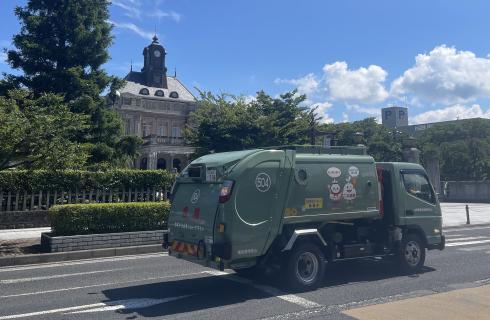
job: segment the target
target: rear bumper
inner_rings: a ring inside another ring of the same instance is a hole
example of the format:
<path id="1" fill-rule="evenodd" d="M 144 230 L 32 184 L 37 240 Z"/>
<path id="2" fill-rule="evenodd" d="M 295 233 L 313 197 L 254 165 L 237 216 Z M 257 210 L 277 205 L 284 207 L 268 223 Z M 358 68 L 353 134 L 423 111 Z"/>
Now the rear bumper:
<path id="1" fill-rule="evenodd" d="M 181 252 L 179 252 L 173 251 L 170 247 L 168 251 L 169 256 L 170 256 L 190 262 L 206 267 L 216 269 L 222 271 L 223 271 L 225 267 L 223 262 L 221 260 L 220 262 L 212 261 L 208 259 L 200 259 L 196 256 L 191 255 Z"/>

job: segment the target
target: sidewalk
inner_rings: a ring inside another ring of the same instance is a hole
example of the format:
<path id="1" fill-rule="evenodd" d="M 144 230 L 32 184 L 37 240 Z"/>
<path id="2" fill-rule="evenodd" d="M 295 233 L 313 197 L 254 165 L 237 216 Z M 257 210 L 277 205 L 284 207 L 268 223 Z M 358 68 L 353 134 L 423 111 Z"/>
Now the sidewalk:
<path id="1" fill-rule="evenodd" d="M 443 226 L 446 227 L 453 226 L 466 225 L 466 211 L 465 207 L 467 203 L 440 203 L 443 217 Z M 470 219 L 471 225 L 478 224 L 483 224 L 490 223 L 490 204 L 480 203 L 468 203 Z"/>
<path id="2" fill-rule="evenodd" d="M 397 320 L 401 319 L 408 320 L 430 320 L 434 319 L 457 320 L 463 319 L 472 320 L 481 320 L 490 318 L 490 285 L 484 285 L 482 286 L 473 288 L 456 290 L 392 302 L 353 309 L 344 311 L 343 314 L 359 320 Z"/>

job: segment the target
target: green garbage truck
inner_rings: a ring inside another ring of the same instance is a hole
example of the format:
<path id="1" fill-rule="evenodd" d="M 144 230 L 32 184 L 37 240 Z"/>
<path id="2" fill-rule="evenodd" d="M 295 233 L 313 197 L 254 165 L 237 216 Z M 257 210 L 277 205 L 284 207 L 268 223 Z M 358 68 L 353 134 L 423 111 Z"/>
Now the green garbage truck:
<path id="1" fill-rule="evenodd" d="M 171 192 L 172 204 L 168 222 L 168 231 L 163 244 L 170 255 L 220 270 L 227 268 L 243 273 L 269 268 L 278 268 L 292 288 L 302 290 L 314 288 L 322 282 L 326 263 L 361 258 L 386 257 L 397 261 L 402 269 L 408 272 L 416 272 L 424 265 L 426 250 L 443 249 L 445 244 L 440 206 L 438 199 L 423 167 L 419 164 L 396 162 L 377 163 L 366 152 L 364 147 L 345 147 L 288 146 L 281 147 L 209 154 L 192 161 L 177 178 Z"/>

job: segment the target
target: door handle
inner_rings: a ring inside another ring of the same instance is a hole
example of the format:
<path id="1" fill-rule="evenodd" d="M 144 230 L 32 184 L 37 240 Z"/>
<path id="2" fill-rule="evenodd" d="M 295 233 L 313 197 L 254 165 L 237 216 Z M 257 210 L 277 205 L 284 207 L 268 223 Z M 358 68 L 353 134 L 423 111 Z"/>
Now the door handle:
<path id="1" fill-rule="evenodd" d="M 406 216 L 413 216 L 414 215 L 414 211 L 410 209 L 408 210 L 406 210 Z"/>

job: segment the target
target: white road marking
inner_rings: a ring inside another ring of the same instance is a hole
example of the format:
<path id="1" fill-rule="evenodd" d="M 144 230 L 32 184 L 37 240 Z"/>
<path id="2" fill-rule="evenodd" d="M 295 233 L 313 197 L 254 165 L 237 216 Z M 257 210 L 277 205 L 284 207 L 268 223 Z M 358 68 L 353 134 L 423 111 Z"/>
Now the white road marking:
<path id="1" fill-rule="evenodd" d="M 478 236 L 474 237 L 470 237 L 454 238 L 452 238 L 446 239 L 447 243 L 454 242 L 459 242 L 468 240 L 485 239 L 489 239 L 489 237 L 482 236 Z"/>
<path id="2" fill-rule="evenodd" d="M 44 294 L 51 293 L 67 291 L 77 290 L 89 288 L 107 286 L 111 285 L 124 284 L 138 282 L 167 279 L 168 278 L 174 278 L 190 276 L 202 274 L 208 272 L 202 271 L 203 272 L 190 273 L 174 275 L 148 278 L 132 280 L 116 282 L 110 282 L 98 284 L 83 286 L 74 287 L 58 289 L 49 290 L 33 292 L 17 294 L 0 296 L 0 298 L 7 298 L 25 296 Z"/>
<path id="3" fill-rule="evenodd" d="M 86 309 L 70 312 L 67 314 L 73 314 L 88 313 L 97 312 L 112 311 L 126 309 L 138 309 L 150 307 L 155 305 L 182 299 L 193 295 L 183 295 L 185 296 L 180 296 L 161 299 L 143 298 L 114 301 L 112 302 L 107 302 L 105 307 L 102 307 L 90 309 Z"/>
<path id="4" fill-rule="evenodd" d="M 466 248 L 461 248 L 458 250 L 467 251 L 476 251 L 490 249 L 490 245 L 481 245 L 483 246 L 478 246 Z"/>
<path id="5" fill-rule="evenodd" d="M 463 231 L 474 230 L 490 229 L 490 226 L 485 226 L 477 227 L 479 226 L 475 226 L 471 227 L 462 227 L 450 229 L 444 229 L 443 227 L 444 233 L 450 233 Z"/>
<path id="6" fill-rule="evenodd" d="M 463 234 L 448 234 L 450 235 L 446 234 L 446 238 L 449 238 L 461 236 L 466 236 Z"/>
<path id="7" fill-rule="evenodd" d="M 109 310 L 132 309 L 145 308 L 157 304 L 184 298 L 189 296 L 174 297 L 163 299 L 139 299 L 123 300 L 113 301 L 77 306 L 47 310 L 27 313 L 4 316 L 0 316 L 0 320 L 14 319 L 28 317 L 40 316 L 49 314 L 62 313 L 74 313 L 81 310 L 87 310 L 87 312 L 94 312 L 107 311 L 103 308 L 116 308 L 114 309 L 106 309 Z M 96 311 L 90 311 L 92 310 L 98 310 Z"/>
<path id="8" fill-rule="evenodd" d="M 168 256 L 168 253 L 164 252 L 165 253 L 156 253 L 137 255 L 133 255 L 114 257 L 99 258 L 89 259 L 77 260 L 66 262 L 48 263 L 36 264 L 24 266 L 10 267 L 6 267 L 0 268 L 0 272 L 6 272 L 26 270 L 45 268 L 61 267 L 75 265 L 92 264 L 106 262 L 115 262 L 119 261 L 132 260 L 153 258 L 165 256 Z"/>
<path id="9" fill-rule="evenodd" d="M 236 275 L 221 271 L 216 271 L 207 271 L 208 274 L 219 276 L 227 275 L 226 279 L 236 282 L 249 285 L 270 295 L 280 299 L 300 306 L 308 309 L 321 307 L 322 305 L 293 294 L 287 294 L 276 288 L 270 286 L 255 284 L 253 281 L 236 276 Z"/>
<path id="10" fill-rule="evenodd" d="M 463 242 L 459 242 L 451 243 L 446 244 L 446 247 L 459 246 L 469 245 L 485 243 L 489 243 L 490 241 L 490 239 L 486 240 L 474 241 Z"/>
<path id="11" fill-rule="evenodd" d="M 10 284 L 28 282 L 41 280 L 45 280 L 61 278 L 76 276 L 103 273 L 125 270 L 130 269 L 128 268 L 118 268 L 114 269 L 111 269 L 94 271 L 63 274 L 56 275 L 24 278 L 10 279 L 4 280 L 0 280 L 0 284 Z"/>

